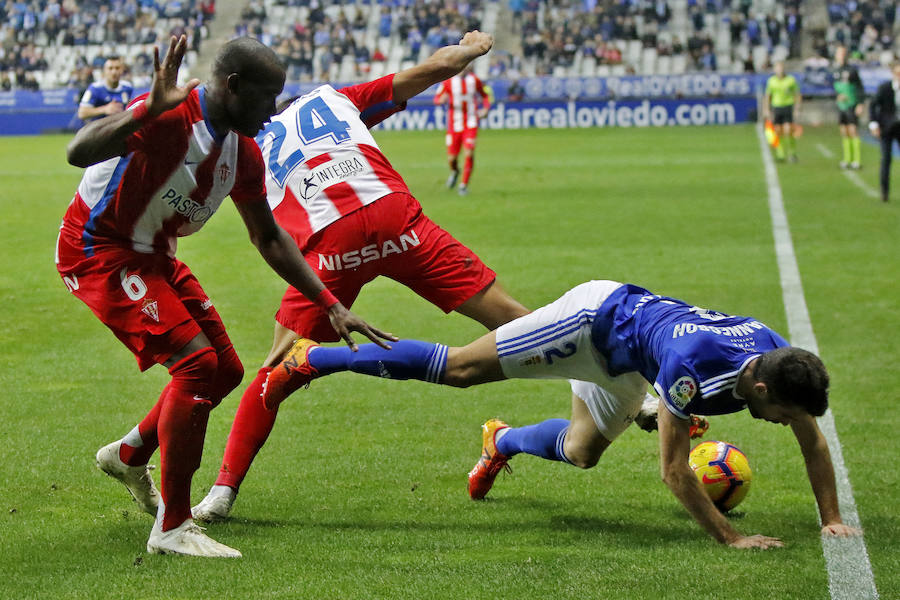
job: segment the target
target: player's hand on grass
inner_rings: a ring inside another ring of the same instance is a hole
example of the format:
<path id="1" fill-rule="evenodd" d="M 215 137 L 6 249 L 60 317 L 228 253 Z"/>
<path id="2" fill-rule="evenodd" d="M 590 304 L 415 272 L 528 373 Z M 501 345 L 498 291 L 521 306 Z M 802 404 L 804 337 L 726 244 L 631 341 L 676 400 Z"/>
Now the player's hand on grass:
<path id="1" fill-rule="evenodd" d="M 823 526 L 821 532 L 825 537 L 849 537 L 861 535 L 862 531 L 861 529 L 846 525 L 842 523 L 838 523 L 836 524 L 831 524 Z"/>
<path id="2" fill-rule="evenodd" d="M 161 64 L 158 48 L 154 48 L 154 74 L 149 94 L 146 100 L 148 114 L 153 118 L 177 106 L 186 99 L 192 90 L 199 85 L 200 79 L 191 79 L 183 87 L 177 85 L 178 72 L 187 49 L 187 37 L 183 35 L 179 38 L 171 36 L 169 48 Z"/>
<path id="3" fill-rule="evenodd" d="M 476 56 L 480 56 L 486 54 L 491 48 L 493 44 L 493 35 L 476 30 L 474 30 L 466 33 L 458 45 L 468 47 L 477 53 Z"/>
<path id="4" fill-rule="evenodd" d="M 776 547 L 783 547 L 784 543 L 780 539 L 761 535 L 753 535 L 751 536 L 742 536 L 728 544 L 731 547 L 742 549 L 768 549 Z"/>
<path id="5" fill-rule="evenodd" d="M 340 302 L 330 308 L 328 313 L 331 324 L 335 330 L 354 352 L 358 350 L 358 346 L 349 334 L 354 331 L 360 333 L 379 346 L 386 349 L 391 347 L 382 340 L 398 341 L 397 337 L 392 334 L 373 327 L 344 307 Z"/>

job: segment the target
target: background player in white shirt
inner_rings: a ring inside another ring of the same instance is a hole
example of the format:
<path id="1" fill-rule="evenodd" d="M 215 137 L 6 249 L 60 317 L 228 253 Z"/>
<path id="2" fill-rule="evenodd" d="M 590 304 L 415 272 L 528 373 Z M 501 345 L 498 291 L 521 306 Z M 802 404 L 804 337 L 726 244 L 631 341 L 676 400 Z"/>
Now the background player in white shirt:
<path id="1" fill-rule="evenodd" d="M 476 31 L 467 33 L 459 44 L 440 49 L 418 66 L 370 82 L 336 90 L 327 84 L 290 102 L 257 138 L 267 165 L 267 195 L 276 219 L 291 235 L 325 285 L 347 306 L 351 306 L 364 284 L 382 275 L 404 284 L 446 312 L 455 311 L 480 322 L 489 330 L 529 312 L 495 282 L 496 275 L 471 251 L 431 221 L 373 140 L 368 128 L 405 107 L 406 100 L 454 74 L 491 48 L 492 36 Z M 222 520 L 228 516 L 251 463 L 273 428 L 277 412 L 265 410 L 260 394 L 273 366 L 279 363 L 298 336 L 319 341 L 335 341 L 334 332 L 312 303 L 290 287 L 277 313 L 273 346 L 261 369 L 243 395 L 228 440 L 219 476 L 206 498 L 192 510 L 195 518 L 206 521 Z"/>
<path id="2" fill-rule="evenodd" d="M 461 147 L 464 153 L 464 164 L 462 178 L 458 190 L 460 195 L 467 195 L 469 182 L 474 163 L 474 153 L 480 118 L 486 117 L 490 108 L 490 97 L 482 81 L 477 77 L 469 66 L 461 73 L 443 82 L 433 99 L 435 104 L 447 103 L 447 128 L 446 141 L 448 161 L 451 172 L 446 183 L 448 189 L 452 189 L 456 184 L 459 177 L 458 157 Z"/>
<path id="3" fill-rule="evenodd" d="M 275 101 L 284 86 L 285 70 L 272 50 L 249 37 L 229 41 L 216 55 L 210 81 L 202 88 L 196 79 L 179 88 L 175 80 L 188 43 L 185 35 L 178 40 L 173 37 L 162 65 L 155 51 L 155 71 L 150 93 L 138 99 L 125 111 L 96 120 L 81 129 L 68 146 L 68 162 L 87 169 L 61 225 L 56 254 L 57 269 L 70 292 L 85 304 L 135 354 L 141 371 L 161 363 L 172 377 L 153 409 L 126 436 L 98 450 L 97 467 L 124 483 L 142 510 L 156 516 L 146 547 L 150 553 L 239 558 L 241 553 L 206 536 L 190 517 L 190 483 L 200 462 L 209 412 L 242 380 L 243 368 L 218 313 L 187 266 L 175 258 L 176 239 L 199 230 L 230 195 L 256 247 L 274 270 L 316 302 L 347 341 L 351 330 L 360 331 L 372 339 L 393 337 L 373 329 L 343 307 L 312 272 L 288 234 L 276 224 L 266 201 L 263 160 L 252 138 L 275 111 Z M 161 499 L 155 488 L 146 463 L 158 447 L 161 455 Z"/>
<path id="4" fill-rule="evenodd" d="M 571 380 L 572 419 L 550 419 L 534 425 L 512 428 L 495 418 L 483 425 L 482 457 L 469 474 L 468 492 L 473 499 L 484 499 L 498 473 L 515 454 L 525 453 L 587 469 L 594 466 L 611 443 L 636 419 L 650 381 L 659 393 L 658 414 L 661 474 L 666 485 L 702 527 L 719 542 L 740 548 L 769 548 L 783 545 L 779 538 L 740 534 L 705 494 L 689 465 L 691 414 L 709 415 L 731 413 L 747 408 L 753 417 L 791 426 L 805 460 L 808 476 L 819 508 L 823 535 L 852 536 L 860 532 L 842 522 L 828 445 L 814 418 L 827 410 L 829 377 L 820 359 L 808 351 L 790 346 L 781 336 L 753 318 L 727 315 L 652 293 L 636 285 L 607 281 L 592 281 L 577 286 L 552 303 L 504 325 L 460 349 L 414 340 L 400 340 L 389 351 L 372 344 L 362 345 L 355 354 L 344 348 L 325 348 L 300 339 L 272 374 L 291 372 L 291 378 L 271 377 L 262 400 L 273 409 L 292 391 L 318 377 L 345 371 L 392 379 L 413 379 L 462 387 L 514 378 L 565 378 Z"/>

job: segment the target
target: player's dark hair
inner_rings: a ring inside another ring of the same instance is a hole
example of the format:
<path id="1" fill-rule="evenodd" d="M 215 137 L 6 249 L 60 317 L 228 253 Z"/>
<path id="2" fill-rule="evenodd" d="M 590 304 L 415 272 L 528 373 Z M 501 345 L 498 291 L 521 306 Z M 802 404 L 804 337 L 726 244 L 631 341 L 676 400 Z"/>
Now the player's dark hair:
<path id="1" fill-rule="evenodd" d="M 295 95 L 286 99 L 279 101 L 276 106 L 276 114 L 280 114 L 282 112 L 296 100 L 301 97 L 299 95 Z"/>
<path id="2" fill-rule="evenodd" d="M 241 37 L 228 41 L 216 54 L 212 67 L 212 75 L 216 78 L 223 78 L 233 73 L 238 74 L 244 79 L 262 84 L 271 73 L 284 70 L 284 65 L 272 49 L 252 37 Z"/>
<path id="3" fill-rule="evenodd" d="M 822 416 L 828 408 L 828 399 L 829 377 L 823 363 L 815 354 L 799 348 L 791 347 L 782 347 L 763 354 L 755 368 L 755 376 L 758 381 L 765 383 L 774 401 L 779 404 L 797 406 L 814 416 Z"/>
<path id="4" fill-rule="evenodd" d="M 123 59 L 120 55 L 114 54 L 105 57 L 104 64 L 109 61 L 123 61 Z"/>

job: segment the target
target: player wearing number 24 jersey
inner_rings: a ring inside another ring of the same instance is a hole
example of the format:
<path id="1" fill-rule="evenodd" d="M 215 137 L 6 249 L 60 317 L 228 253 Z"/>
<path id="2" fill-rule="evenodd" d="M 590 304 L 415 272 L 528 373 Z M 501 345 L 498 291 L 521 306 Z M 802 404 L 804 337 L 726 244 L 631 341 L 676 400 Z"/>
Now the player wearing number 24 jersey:
<path id="1" fill-rule="evenodd" d="M 444 47 L 418 66 L 366 83 L 339 89 L 325 85 L 290 101 L 256 138 L 265 161 L 267 198 L 277 221 L 290 234 L 324 284 L 347 306 L 351 306 L 364 285 L 378 276 L 386 276 L 406 286 L 446 312 L 455 311 L 481 322 L 488 330 L 529 312 L 495 283 L 495 275 L 477 255 L 427 218 L 401 177 L 381 151 L 368 128 L 405 107 L 406 100 L 454 74 L 491 48 L 492 36 L 477 31 L 467 33 L 459 45 Z M 265 363 L 243 395 L 228 440 L 219 475 L 209 494 L 193 511 L 195 518 L 211 521 L 227 518 L 250 464 L 273 428 L 277 413 L 265 409 L 260 395 L 273 366 L 279 363 L 297 336 L 325 342 L 337 339 L 326 317 L 304 296 L 289 287 L 275 316 L 275 340 Z"/>
<path id="2" fill-rule="evenodd" d="M 369 327 L 334 298 L 304 261 L 292 239 L 277 225 L 266 202 L 263 160 L 253 138 L 273 113 L 284 83 L 285 70 L 272 50 L 249 38 L 239 38 L 224 45 L 215 58 L 211 80 L 201 88 L 197 79 L 180 88 L 175 80 L 187 46 L 186 37 L 172 39 L 163 63 L 155 55 L 155 73 L 150 92 L 122 112 L 96 120 L 80 130 L 68 147 L 69 163 L 87 168 L 61 226 L 56 255 L 57 268 L 70 292 L 85 303 L 134 354 L 142 371 L 157 363 L 165 366 L 172 377 L 155 406 L 131 432 L 97 452 L 97 466 L 124 483 L 142 510 L 156 517 L 147 545 L 148 552 L 224 557 L 240 557 L 240 552 L 209 539 L 192 521 L 190 509 L 190 481 L 200 462 L 209 413 L 241 380 L 244 371 L 219 315 L 188 267 L 175 258 L 176 238 L 197 232 L 230 194 L 259 252 L 284 279 L 314 301 L 344 338 L 349 339 L 349 331 L 360 331 L 373 340 L 394 337 Z M 146 466 L 158 446 L 161 452 L 161 495 L 157 492 Z"/>

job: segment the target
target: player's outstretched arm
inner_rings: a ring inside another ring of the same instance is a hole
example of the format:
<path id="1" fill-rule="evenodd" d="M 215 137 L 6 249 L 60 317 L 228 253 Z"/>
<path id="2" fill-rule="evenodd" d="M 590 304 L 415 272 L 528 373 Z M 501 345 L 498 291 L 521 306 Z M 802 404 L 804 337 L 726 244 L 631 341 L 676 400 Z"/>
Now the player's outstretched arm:
<path id="1" fill-rule="evenodd" d="M 400 104 L 408 100 L 433 85 L 451 77 L 461 71 L 474 59 L 485 54 L 491 49 L 493 42 L 492 35 L 475 30 L 465 34 L 459 44 L 441 48 L 420 64 L 397 73 L 393 80 L 393 99 L 395 103 Z"/>
<path id="2" fill-rule="evenodd" d="M 858 535 L 862 532 L 856 528 L 845 525 L 842 520 L 839 509 L 834 472 L 827 443 L 814 417 L 805 414 L 804 417 L 792 422 L 791 426 L 800 446 L 805 461 L 807 472 L 819 509 L 822 525 L 823 535 L 845 536 Z"/>
<path id="3" fill-rule="evenodd" d="M 690 447 L 690 421 L 677 418 L 661 403 L 658 417 L 660 440 L 660 462 L 662 479 L 673 493 L 703 528 L 719 542 L 738 548 L 756 548 L 763 549 L 784 546 L 779 539 L 760 535 L 744 536 L 737 531 L 714 505 L 701 487 L 688 462 Z"/>
<path id="4" fill-rule="evenodd" d="M 161 64 L 158 49 L 154 48 L 154 63 L 155 71 L 149 94 L 143 103 L 130 110 L 111 115 L 90 123 L 80 130 L 69 144 L 67 150 L 67 161 L 74 166 L 87 167 L 116 156 L 123 156 L 127 150 L 126 139 L 148 121 L 179 105 L 201 81 L 193 79 L 182 87 L 177 85 L 177 74 L 187 49 L 187 38 L 183 35 L 179 38 L 171 37 L 169 49 Z"/>
<path id="5" fill-rule="evenodd" d="M 263 201 L 254 203 L 236 203 L 239 212 L 246 225 L 252 241 L 268 264 L 288 283 L 322 308 L 328 315 L 332 325 L 343 340 L 355 351 L 358 347 L 351 337 L 351 332 L 359 332 L 383 348 L 390 348 L 383 340 L 398 341 L 394 335 L 380 330 L 370 325 L 350 311 L 334 298 L 308 264 L 293 240 L 275 221 L 267 203 Z"/>

